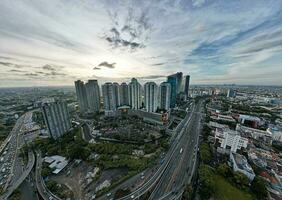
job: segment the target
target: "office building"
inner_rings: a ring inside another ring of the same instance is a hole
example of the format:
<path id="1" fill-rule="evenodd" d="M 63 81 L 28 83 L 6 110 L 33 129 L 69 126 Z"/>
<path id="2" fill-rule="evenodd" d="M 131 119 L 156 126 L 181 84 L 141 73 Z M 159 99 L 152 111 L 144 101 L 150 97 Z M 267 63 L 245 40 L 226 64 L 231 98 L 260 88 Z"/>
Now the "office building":
<path id="1" fill-rule="evenodd" d="M 116 104 L 115 102 L 116 106 L 120 106 L 120 87 L 118 83 L 114 82 L 113 85 L 113 90 L 115 98 Z"/>
<path id="2" fill-rule="evenodd" d="M 177 88 L 177 79 L 175 75 L 171 75 L 167 77 L 167 81 L 171 86 L 170 104 L 170 107 L 173 108 L 174 108 L 176 104 Z"/>
<path id="3" fill-rule="evenodd" d="M 141 86 L 139 82 L 138 82 L 136 78 L 132 78 L 131 82 L 129 84 L 129 105 L 130 105 L 132 109 L 139 109 L 141 106 Z"/>
<path id="4" fill-rule="evenodd" d="M 68 110 L 67 105 L 65 102 L 57 101 L 52 101 L 54 102 L 43 103 L 42 107 L 42 111 L 45 123 L 49 134 L 52 138 L 56 139 L 60 137 L 66 133 L 71 127 L 70 119 Z"/>
<path id="5" fill-rule="evenodd" d="M 116 98 L 114 90 L 114 85 L 111 83 L 109 82 L 102 85 L 102 93 L 104 101 L 104 105 L 105 113 L 106 116 L 110 116 L 114 111 L 116 111 L 117 106 L 116 101 L 117 103 Z"/>
<path id="6" fill-rule="evenodd" d="M 182 72 L 178 72 L 175 74 L 176 78 L 176 87 L 177 93 L 178 95 L 181 91 L 182 86 L 183 74 Z"/>
<path id="7" fill-rule="evenodd" d="M 86 112 L 88 109 L 88 104 L 86 92 L 86 88 L 83 82 L 84 81 L 78 80 L 76 82 L 75 80 L 75 85 L 76 93 L 79 105 L 80 112 Z"/>
<path id="8" fill-rule="evenodd" d="M 159 91 L 159 108 L 165 110 L 169 110 L 170 106 L 171 89 L 171 84 L 167 82 L 164 82 L 160 84 Z"/>
<path id="9" fill-rule="evenodd" d="M 232 152 L 236 152 L 236 151 L 241 149 L 242 148 L 247 148 L 248 143 L 248 139 L 243 137 L 236 131 L 235 131 L 228 129 L 221 129 L 217 128 L 215 134 L 215 141 L 220 144 L 220 147 L 226 150 L 230 150 Z"/>
<path id="10" fill-rule="evenodd" d="M 100 110 L 100 92 L 98 82 L 97 80 L 89 80 L 85 85 L 86 90 L 86 94 L 87 98 L 88 108 L 90 112 L 99 112 Z"/>
<path id="11" fill-rule="evenodd" d="M 236 91 L 232 89 L 228 89 L 227 96 L 227 97 L 231 98 L 235 98 L 236 96 Z"/>
<path id="12" fill-rule="evenodd" d="M 148 82 L 144 85 L 145 95 L 145 108 L 147 112 L 155 112 L 157 110 L 158 102 L 158 88 L 156 83 L 152 82 Z"/>
<path id="13" fill-rule="evenodd" d="M 188 75 L 186 76 L 185 76 L 184 91 L 184 92 L 187 98 L 188 96 L 189 98 L 189 92 L 190 80 L 190 76 Z"/>
<path id="14" fill-rule="evenodd" d="M 120 88 L 120 105 L 129 105 L 129 89 L 127 84 L 125 83 L 121 83 Z"/>

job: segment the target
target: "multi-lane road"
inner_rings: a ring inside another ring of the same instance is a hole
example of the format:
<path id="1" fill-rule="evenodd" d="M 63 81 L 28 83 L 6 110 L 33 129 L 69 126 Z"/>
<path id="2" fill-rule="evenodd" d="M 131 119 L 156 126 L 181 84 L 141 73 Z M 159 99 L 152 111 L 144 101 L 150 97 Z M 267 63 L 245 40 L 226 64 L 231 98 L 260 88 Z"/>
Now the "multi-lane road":
<path id="1" fill-rule="evenodd" d="M 199 112 L 201 109 L 201 103 L 196 105 L 195 109 L 192 113 L 190 120 L 186 122 L 180 134 L 176 139 L 177 140 L 177 144 L 173 153 L 172 159 L 170 161 L 168 166 L 165 170 L 150 196 L 150 199 L 174 199 L 182 194 L 185 185 L 190 183 L 193 174 L 195 169 L 195 165 L 197 156 L 198 146 L 198 142 L 200 130 L 201 115 Z"/>
<path id="2" fill-rule="evenodd" d="M 13 192 L 24 180 L 28 176 L 32 169 L 35 162 L 35 158 L 32 152 L 28 152 L 28 163 L 25 165 L 19 155 L 21 147 L 25 144 L 23 127 L 28 124 L 32 119 L 32 112 L 28 112 L 20 117 L 17 121 L 14 127 L 4 144 L 1 156 L 1 159 L 3 163 L 1 166 L 1 180 L 0 184 L 4 189 L 4 194 L 0 198 L 1 199 L 7 199 Z"/>
<path id="3" fill-rule="evenodd" d="M 41 175 L 42 163 L 42 161 L 41 152 L 37 152 L 36 163 L 36 167 L 35 176 L 36 186 L 39 193 L 44 200 L 61 200 L 61 199 L 49 191 L 49 190 L 46 186 L 44 181 Z"/>

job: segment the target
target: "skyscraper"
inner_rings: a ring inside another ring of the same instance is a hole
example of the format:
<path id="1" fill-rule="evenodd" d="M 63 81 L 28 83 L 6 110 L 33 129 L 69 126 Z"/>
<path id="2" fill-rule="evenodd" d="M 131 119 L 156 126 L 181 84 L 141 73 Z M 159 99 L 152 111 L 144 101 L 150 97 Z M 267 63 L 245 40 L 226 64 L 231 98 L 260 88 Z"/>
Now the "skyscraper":
<path id="1" fill-rule="evenodd" d="M 86 112 L 88 109 L 88 104 L 87 100 L 86 89 L 84 84 L 81 80 L 77 80 L 76 82 L 75 80 L 75 85 L 77 97 L 79 105 L 80 111 L 82 112 Z"/>
<path id="2" fill-rule="evenodd" d="M 176 78 L 176 87 L 177 93 L 178 95 L 181 91 L 182 81 L 183 77 L 183 73 L 182 72 L 178 72 L 175 74 Z"/>
<path id="3" fill-rule="evenodd" d="M 167 82 L 164 82 L 160 84 L 159 91 L 159 107 L 160 109 L 169 110 L 170 106 L 171 92 L 171 84 Z"/>
<path id="4" fill-rule="evenodd" d="M 104 100 L 104 104 L 105 112 L 106 115 L 110 115 L 110 113 L 116 110 L 117 106 L 116 102 L 116 97 L 114 91 L 114 85 L 111 83 L 109 82 L 102 85 L 102 92 Z"/>
<path id="5" fill-rule="evenodd" d="M 120 86 L 120 105 L 129 105 L 129 89 L 127 84 L 126 83 L 122 83 Z"/>
<path id="6" fill-rule="evenodd" d="M 190 75 L 186 75 L 188 76 L 185 76 L 185 83 L 184 92 L 187 98 L 188 96 L 189 98 L 189 93 L 190 79 Z"/>
<path id="7" fill-rule="evenodd" d="M 113 84 L 113 88 L 116 104 L 116 106 L 120 106 L 120 91 L 119 84 L 115 82 Z"/>
<path id="8" fill-rule="evenodd" d="M 94 112 L 99 112 L 100 110 L 100 92 L 98 82 L 97 80 L 90 80 L 85 84 L 87 100 L 89 111 Z"/>
<path id="9" fill-rule="evenodd" d="M 147 112 L 155 112 L 157 110 L 158 102 L 158 88 L 156 83 L 154 82 L 148 82 L 144 85 L 145 93 L 145 108 Z"/>
<path id="10" fill-rule="evenodd" d="M 71 127 L 70 119 L 68 110 L 67 105 L 65 102 L 57 101 L 52 101 L 54 102 L 43 103 L 42 110 L 43 115 L 45 123 L 47 127 L 49 134 L 52 138 L 56 139 L 60 137 L 68 131 Z"/>
<path id="11" fill-rule="evenodd" d="M 171 75 L 167 77 L 167 81 L 171 86 L 170 104 L 170 107 L 173 108 L 174 108 L 176 104 L 177 88 L 177 79 L 175 74 L 173 75 Z"/>
<path id="12" fill-rule="evenodd" d="M 141 106 L 141 86 L 139 82 L 138 82 L 136 78 L 132 78 L 131 82 L 129 84 L 129 103 L 132 109 L 139 109 Z"/>

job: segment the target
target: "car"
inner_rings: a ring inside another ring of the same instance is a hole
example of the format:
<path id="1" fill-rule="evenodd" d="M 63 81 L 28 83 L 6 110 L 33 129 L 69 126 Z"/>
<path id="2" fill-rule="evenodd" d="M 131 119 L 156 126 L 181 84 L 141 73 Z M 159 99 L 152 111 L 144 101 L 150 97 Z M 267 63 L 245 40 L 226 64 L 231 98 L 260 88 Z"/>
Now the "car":
<path id="1" fill-rule="evenodd" d="M 135 196 L 133 195 L 131 195 L 131 199 L 134 199 Z"/>
<path id="2" fill-rule="evenodd" d="M 111 193 L 109 193 L 106 195 L 107 197 L 111 196 Z"/>
<path id="3" fill-rule="evenodd" d="M 144 179 L 145 177 L 146 176 L 141 176 L 141 179 Z"/>

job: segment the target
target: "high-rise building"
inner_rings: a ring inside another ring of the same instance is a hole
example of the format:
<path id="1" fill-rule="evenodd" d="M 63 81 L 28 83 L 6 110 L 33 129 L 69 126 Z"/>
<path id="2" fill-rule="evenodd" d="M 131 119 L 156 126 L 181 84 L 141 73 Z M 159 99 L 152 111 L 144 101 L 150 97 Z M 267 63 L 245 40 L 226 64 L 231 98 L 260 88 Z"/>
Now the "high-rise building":
<path id="1" fill-rule="evenodd" d="M 171 75 L 167 77 L 167 81 L 171 86 L 170 104 L 170 107 L 173 108 L 174 108 L 176 104 L 177 88 L 177 79 L 175 74 L 173 75 Z"/>
<path id="2" fill-rule="evenodd" d="M 116 110 L 117 106 L 116 102 L 116 98 L 114 90 L 114 85 L 111 83 L 109 82 L 102 85 L 102 91 L 104 102 L 105 114 L 107 115 L 112 112 Z"/>
<path id="3" fill-rule="evenodd" d="M 83 82 L 84 81 L 78 80 L 76 82 L 75 80 L 75 85 L 77 97 L 79 105 L 79 107 L 81 112 L 86 112 L 88 109 L 88 104 L 86 92 L 86 88 Z"/>
<path id="4" fill-rule="evenodd" d="M 56 139 L 60 137 L 66 133 L 71 127 L 70 119 L 68 110 L 67 105 L 65 102 L 57 101 L 52 101 L 54 102 L 43 103 L 42 110 L 43 115 L 45 123 L 47 127 L 49 135 L 53 138 Z"/>
<path id="5" fill-rule="evenodd" d="M 119 84 L 115 82 L 113 84 L 113 88 L 116 104 L 116 106 L 120 106 L 120 91 Z"/>
<path id="6" fill-rule="evenodd" d="M 154 82 L 148 82 L 144 85 L 145 95 L 145 108 L 147 112 L 155 112 L 157 110 L 158 102 L 158 88 L 156 83 Z"/>
<path id="7" fill-rule="evenodd" d="M 178 95 L 181 91 L 182 84 L 183 74 L 182 72 L 178 72 L 174 75 L 176 76 L 176 87 L 177 93 Z"/>
<path id="8" fill-rule="evenodd" d="M 227 96 L 227 97 L 231 98 L 235 98 L 236 96 L 236 91 L 233 89 L 228 89 Z"/>
<path id="9" fill-rule="evenodd" d="M 125 83 L 121 83 L 120 88 L 120 105 L 129 105 L 129 89 L 127 84 Z"/>
<path id="10" fill-rule="evenodd" d="M 131 82 L 129 84 L 129 105 L 130 105 L 132 109 L 139 109 L 141 106 L 141 86 L 139 82 L 138 82 L 136 78 L 132 78 Z"/>
<path id="11" fill-rule="evenodd" d="M 88 108 L 90 112 L 99 112 L 100 110 L 100 92 L 98 82 L 97 80 L 89 80 L 85 85 L 86 90 L 86 94 L 87 98 Z"/>
<path id="12" fill-rule="evenodd" d="M 170 106 L 171 92 L 171 84 L 167 82 L 164 82 L 160 84 L 159 91 L 159 107 L 160 109 L 169 110 Z"/>
<path id="13" fill-rule="evenodd" d="M 185 83 L 184 92 L 187 98 L 188 96 L 189 98 L 189 92 L 190 80 L 190 76 L 188 75 L 186 76 L 185 77 Z"/>

